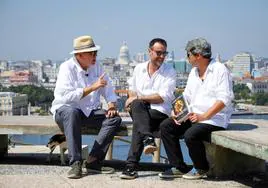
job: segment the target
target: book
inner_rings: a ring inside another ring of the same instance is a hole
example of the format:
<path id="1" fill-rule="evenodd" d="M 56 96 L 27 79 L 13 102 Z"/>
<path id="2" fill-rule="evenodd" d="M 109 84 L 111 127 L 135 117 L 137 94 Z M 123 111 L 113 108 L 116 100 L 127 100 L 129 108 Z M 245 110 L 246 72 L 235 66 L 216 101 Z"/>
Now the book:
<path id="1" fill-rule="evenodd" d="M 180 95 L 173 101 L 172 106 L 174 112 L 174 116 L 173 118 L 177 120 L 180 123 L 187 120 L 190 112 L 191 112 L 191 109 L 189 104 L 186 98 L 182 93 L 181 95 Z"/>

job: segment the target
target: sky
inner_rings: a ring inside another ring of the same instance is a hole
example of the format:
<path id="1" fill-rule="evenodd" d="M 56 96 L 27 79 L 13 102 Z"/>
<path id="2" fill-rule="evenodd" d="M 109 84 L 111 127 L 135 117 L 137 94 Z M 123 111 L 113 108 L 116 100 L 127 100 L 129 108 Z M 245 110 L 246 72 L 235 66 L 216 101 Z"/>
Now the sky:
<path id="1" fill-rule="evenodd" d="M 181 0 L 93 0 L 0 0 L 0 60 L 44 60 L 48 59 L 55 60 L 62 60 L 69 57 L 73 47 L 73 38 L 83 35 L 89 35 L 93 37 L 95 44 L 100 45 L 101 49 L 98 54 L 98 58 L 112 57 L 116 58 L 123 43 L 126 42 L 131 56 L 141 52 L 146 52 L 151 39 L 158 37 L 164 38 L 168 44 L 168 51 L 175 51 L 175 59 L 180 59 L 185 57 L 184 47 L 189 40 L 199 37 L 204 37 L 211 43 L 213 55 L 218 53 L 224 59 L 230 59 L 236 54 L 242 52 L 249 52 L 258 57 L 268 57 L 268 0 L 199 0 L 195 1 Z"/>

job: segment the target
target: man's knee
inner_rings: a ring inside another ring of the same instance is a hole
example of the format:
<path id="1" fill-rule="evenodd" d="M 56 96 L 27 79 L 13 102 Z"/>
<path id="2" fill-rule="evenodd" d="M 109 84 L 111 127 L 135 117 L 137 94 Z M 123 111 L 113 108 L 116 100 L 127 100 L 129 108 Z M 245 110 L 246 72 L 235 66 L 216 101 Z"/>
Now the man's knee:
<path id="1" fill-rule="evenodd" d="M 195 128 L 191 128 L 187 130 L 184 135 L 184 139 L 186 143 L 186 144 L 194 141 L 197 140 L 197 135 L 198 135 L 196 130 L 192 130 Z"/>
<path id="2" fill-rule="evenodd" d="M 160 124 L 160 130 L 161 134 L 164 133 L 168 132 L 172 129 L 173 123 L 172 122 L 173 120 L 169 118 L 165 120 Z"/>
<path id="3" fill-rule="evenodd" d="M 131 110 L 139 108 L 143 108 L 144 107 L 144 103 L 143 100 L 135 99 L 131 104 Z"/>
<path id="4" fill-rule="evenodd" d="M 74 123 L 79 123 L 77 122 L 81 121 L 81 113 L 79 109 L 70 107 L 64 107 L 66 106 L 62 107 L 57 111 L 56 118 L 56 122 L 59 124 L 66 124 L 67 122 L 71 122 L 71 124 Z"/>
<path id="5" fill-rule="evenodd" d="M 108 118 L 104 120 L 103 125 L 106 126 L 112 126 L 116 128 L 120 127 L 122 120 L 120 116 L 116 116 L 112 118 Z"/>

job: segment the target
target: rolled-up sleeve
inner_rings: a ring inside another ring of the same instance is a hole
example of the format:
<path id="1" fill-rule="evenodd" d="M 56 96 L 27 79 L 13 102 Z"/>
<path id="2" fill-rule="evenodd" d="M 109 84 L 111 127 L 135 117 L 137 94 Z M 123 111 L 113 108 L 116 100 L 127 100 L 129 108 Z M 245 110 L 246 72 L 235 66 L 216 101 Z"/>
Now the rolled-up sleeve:
<path id="1" fill-rule="evenodd" d="M 107 103 L 111 102 L 115 102 L 117 101 L 117 97 L 114 91 L 114 86 L 113 88 L 111 80 L 106 74 L 105 79 L 107 81 L 107 85 L 103 88 L 100 90 Z"/>
<path id="2" fill-rule="evenodd" d="M 218 75 L 219 80 L 218 81 L 218 86 L 216 90 L 216 96 L 217 100 L 221 101 L 227 106 L 231 105 L 232 101 L 234 97 L 232 86 L 232 80 L 231 76 L 229 72 L 225 67 L 223 70 L 222 68 Z"/>

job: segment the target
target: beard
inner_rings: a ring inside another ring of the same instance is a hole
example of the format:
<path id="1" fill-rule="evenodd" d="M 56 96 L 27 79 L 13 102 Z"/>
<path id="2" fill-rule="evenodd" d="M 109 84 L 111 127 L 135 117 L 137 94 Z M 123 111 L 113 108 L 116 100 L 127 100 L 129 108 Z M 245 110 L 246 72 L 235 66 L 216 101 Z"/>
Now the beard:
<path id="1" fill-rule="evenodd" d="M 160 68 L 164 61 L 160 60 L 156 60 L 152 62 L 154 66 Z"/>

